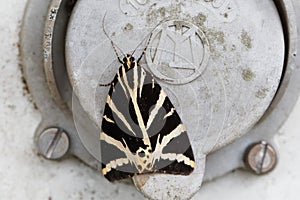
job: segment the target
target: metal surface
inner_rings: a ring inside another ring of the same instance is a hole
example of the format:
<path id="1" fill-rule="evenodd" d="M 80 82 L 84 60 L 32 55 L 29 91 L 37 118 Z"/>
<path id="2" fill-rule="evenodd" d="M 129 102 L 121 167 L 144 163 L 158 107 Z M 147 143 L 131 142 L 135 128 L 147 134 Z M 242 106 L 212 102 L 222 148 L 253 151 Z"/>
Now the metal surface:
<path id="1" fill-rule="evenodd" d="M 98 136 L 98 132 L 97 128 L 91 120 L 98 120 L 97 125 L 101 124 L 99 120 L 101 109 L 96 107 L 97 114 L 89 112 L 82 101 L 78 101 L 74 94 L 72 110 L 73 109 L 75 116 L 76 129 L 70 112 L 71 104 L 70 96 L 69 98 L 62 97 L 69 107 L 64 107 L 60 109 L 61 106 L 51 99 L 53 97 L 48 90 L 47 79 L 42 68 L 44 52 L 41 52 L 42 43 L 36 42 L 38 37 L 42 41 L 44 26 L 43 16 L 48 12 L 47 19 L 50 15 L 52 6 L 56 8 L 59 1 L 51 1 L 49 6 L 42 2 L 35 0 L 30 0 L 23 24 L 22 37 L 22 60 L 24 64 L 24 71 L 30 90 L 37 105 L 41 111 L 43 118 L 42 122 L 37 130 L 37 139 L 41 132 L 50 126 L 58 126 L 63 128 L 68 131 L 70 138 L 70 149 L 69 154 L 76 156 L 94 168 L 99 168 Z M 292 108 L 298 97 L 299 91 L 299 69 L 295 64 L 297 36 L 294 12 L 290 1 L 285 0 L 283 1 L 275 1 L 281 17 L 281 21 L 284 26 L 285 32 L 285 73 L 281 80 L 281 85 L 279 90 L 267 113 L 255 127 L 245 136 L 238 140 L 234 143 L 208 156 L 204 180 L 210 180 L 235 169 L 244 166 L 242 161 L 244 152 L 247 147 L 255 141 L 264 139 L 270 141 L 277 132 L 282 124 L 288 116 Z M 74 26 L 69 29 L 68 40 L 68 48 L 73 50 L 74 55 L 84 58 L 89 51 L 84 51 L 98 44 L 94 41 L 101 41 L 101 17 L 94 17 L 95 13 L 90 12 L 89 4 L 93 1 L 87 1 L 85 6 L 81 7 L 85 12 L 91 14 L 83 16 L 81 23 L 85 21 L 84 26 L 80 27 L 78 22 L 78 27 Z M 230 0 L 223 5 L 211 1 L 211 7 L 207 6 L 204 8 L 215 10 L 214 17 L 218 20 L 224 20 L 224 23 L 232 23 L 239 17 L 236 12 L 222 13 L 226 3 L 231 2 Z M 213 59 L 215 61 L 222 58 L 223 46 L 220 42 L 223 38 L 218 32 L 214 32 L 209 39 L 213 42 Z M 143 192 L 148 194 L 164 184 L 162 181 L 160 184 L 149 184 L 155 182 L 155 175 L 154 178 L 145 177 L 141 177 L 140 181 L 136 182 L 138 188 L 144 188 Z M 228 80 L 235 82 L 238 77 L 242 77 L 246 85 L 251 83 L 252 74 L 248 69 L 242 70 L 233 77 L 224 77 Z M 130 28 L 124 29 L 124 38 L 115 36 L 118 40 L 130 42 L 128 49 L 135 47 L 136 41 L 130 40 Z M 67 74 L 55 73 L 65 67 L 64 64 L 58 65 L 54 62 L 55 66 L 51 66 L 56 79 L 66 81 L 63 77 L 67 77 Z M 89 57 L 84 63 L 88 62 L 94 65 L 104 63 L 99 61 L 97 56 L 90 54 Z M 181 106 L 180 100 L 176 97 L 177 93 L 169 90 L 175 106 Z M 67 20 L 63 20 L 62 24 L 57 23 L 57 27 L 54 29 L 53 35 L 61 35 L 55 31 L 67 26 Z M 247 36 L 240 40 L 246 50 L 249 43 L 249 38 L 254 39 L 242 33 L 240 36 Z M 60 95 L 64 94 L 64 88 L 66 84 L 61 82 L 51 86 L 59 88 Z M 106 65 L 108 72 L 106 78 L 107 81 L 114 75 L 115 69 Z M 199 15 L 198 21 L 201 28 L 210 24 L 206 21 L 202 24 L 203 20 L 203 16 Z M 86 76 L 91 79 L 83 79 L 82 83 L 87 83 L 98 84 L 91 76 Z M 267 10 L 275 15 L 277 23 L 279 19 L 273 6 L 269 6 Z M 258 90 L 257 96 L 258 102 L 263 101 L 258 98 L 264 96 L 264 90 Z M 69 36 L 73 33 L 77 33 L 80 40 L 75 40 L 75 34 L 73 41 Z M 225 118 L 225 111 L 219 111 L 222 115 L 213 115 L 216 117 Z M 190 191 L 183 191 L 183 196 L 189 196 L 194 192 Z M 200 184 L 191 186 L 191 190 L 195 191 L 199 188 Z M 90 95 L 92 104 L 99 96 Z M 222 142 L 233 139 L 224 138 L 221 133 L 220 138 Z M 121 8 L 131 8 L 122 1 Z M 144 35 L 143 31 L 138 30 L 134 33 L 138 35 Z M 85 38 L 93 38 L 96 40 L 89 43 Z M 198 162 L 204 164 L 204 157 L 200 157 Z M 209 144 L 214 144 L 215 136 L 210 140 Z M 78 8 L 73 15 L 80 12 L 85 13 Z M 155 19 L 154 11 L 153 9 L 152 16 L 149 20 Z M 222 146 L 220 143 L 213 149 L 216 150 Z M 106 58 L 107 64 L 114 58 Z M 238 101 L 241 99 L 233 97 L 230 101 L 234 100 Z M 251 17 L 247 19 L 254 23 L 251 19 L 254 19 L 251 12 Z M 99 25 L 91 30 L 90 25 Z M 211 88 L 214 92 L 214 86 L 208 85 L 207 88 Z M 100 48 L 111 48 L 107 44 Z M 94 71 L 89 71 L 87 75 L 93 75 Z M 217 72 L 219 68 L 215 67 L 213 74 Z M 68 51 L 68 61 L 72 60 Z M 271 90 L 268 100 L 272 100 Z M 219 79 L 217 77 L 214 83 L 218 83 Z M 266 107 L 268 105 L 267 100 L 264 99 Z M 91 88 L 87 87 L 87 95 Z M 225 92 L 218 94 L 220 98 Z M 104 2 L 98 2 L 100 7 Z M 265 9 L 260 9 L 262 15 Z M 112 63 L 114 67 L 117 68 L 116 63 Z M 99 101 L 96 105 L 102 107 Z M 210 125 L 212 126 L 216 125 L 217 121 Z M 99 95 L 104 92 L 96 91 Z M 265 4 L 272 4 L 270 0 Z M 222 163 L 222 167 L 220 168 L 218 163 Z M 212 147 L 207 147 L 207 152 Z M 113 56 L 112 52 L 107 56 Z M 93 69 L 93 66 L 85 69 Z M 237 91 L 237 97 L 241 91 Z M 218 102 L 214 98 L 212 102 Z M 82 103 L 84 110 L 80 107 Z M 233 66 L 234 63 L 227 63 Z M 166 82 L 161 84 L 169 85 Z M 225 68 L 229 71 L 233 69 Z M 59 6 L 58 10 L 63 9 Z M 131 9 L 130 16 L 133 14 Z M 78 138 L 77 131 L 80 133 Z M 80 52 L 84 54 L 75 54 Z M 218 130 L 223 127 L 217 127 Z M 113 20 L 110 24 L 114 24 Z M 258 71 L 262 68 L 257 68 Z M 273 91 L 276 91 L 276 86 Z M 96 48 L 95 51 L 100 50 Z"/>
<path id="2" fill-rule="evenodd" d="M 39 137 L 38 141 L 38 145 L 40 153 L 46 158 L 49 159 L 58 159 L 62 158 L 66 154 L 69 149 L 69 138 L 66 132 L 63 130 L 59 128 L 49 128 L 44 131 Z"/>
<path id="3" fill-rule="evenodd" d="M 245 154 L 245 163 L 250 170 L 259 175 L 267 173 L 271 171 L 275 168 L 277 161 L 277 157 L 275 149 L 269 144 L 265 141 L 261 141 L 261 142 L 251 145 Z"/>
<path id="4" fill-rule="evenodd" d="M 176 3 L 169 1 L 152 1 L 141 6 L 139 17 L 128 16 L 119 10 L 117 3 L 105 3 L 105 1 L 88 0 L 78 1 L 70 19 L 70 23 L 67 34 L 66 49 L 67 68 L 71 83 L 83 109 L 96 124 L 100 126 L 107 93 L 109 88 L 98 87 L 98 83 L 107 83 L 112 80 L 119 66 L 109 40 L 105 36 L 101 28 L 104 14 L 107 13 L 105 25 L 108 33 L 114 41 L 125 53 L 130 52 L 141 43 L 139 48 L 143 49 L 143 42 L 152 30 L 153 36 L 146 54 L 146 59 L 141 63 L 143 67 L 152 72 L 170 97 L 187 128 L 188 132 L 196 158 L 196 168 L 194 173 L 187 177 L 167 175 L 136 176 L 134 180 L 137 187 L 147 196 L 151 198 L 189 198 L 201 187 L 205 165 L 205 156 L 213 150 L 217 150 L 247 133 L 262 116 L 270 105 L 278 88 L 284 65 L 285 46 L 284 41 L 284 35 L 280 18 L 275 5 L 272 1 L 255 2 L 251 1 L 244 2 L 228 1 L 217 6 L 211 2 L 197 2 L 183 1 Z M 83 144 L 99 160 L 99 144 L 96 140 L 99 134 L 78 132 Z M 224 12 L 222 17 L 216 17 L 220 12 Z M 229 7 L 230 11 L 221 10 Z M 134 55 L 139 56 L 140 51 Z"/>

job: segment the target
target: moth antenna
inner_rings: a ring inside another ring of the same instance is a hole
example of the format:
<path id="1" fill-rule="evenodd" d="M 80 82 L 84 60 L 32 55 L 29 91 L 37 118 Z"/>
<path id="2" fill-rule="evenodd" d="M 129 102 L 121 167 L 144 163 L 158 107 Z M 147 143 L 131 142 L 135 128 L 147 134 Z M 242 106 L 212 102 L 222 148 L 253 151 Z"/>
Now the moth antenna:
<path id="1" fill-rule="evenodd" d="M 147 49 L 150 43 L 153 33 L 154 32 L 151 32 L 149 38 L 145 47 L 140 57 L 138 58 L 137 62 L 138 64 L 146 52 Z M 136 51 L 135 49 L 133 53 Z"/>
<path id="2" fill-rule="evenodd" d="M 147 49 L 150 43 L 153 33 L 154 30 L 160 25 L 167 20 L 161 20 L 151 31 L 149 34 L 150 35 L 145 48 L 144 49 L 141 55 L 137 61 L 138 64 L 139 62 L 146 52 Z M 133 55 L 138 48 L 148 36 L 146 36 L 138 45 L 134 50 L 131 55 Z"/>
<path id="3" fill-rule="evenodd" d="M 110 41 L 116 55 L 118 59 L 118 60 L 121 64 L 123 63 L 120 57 L 117 52 L 117 49 L 119 49 L 119 50 L 123 55 L 125 58 L 125 55 L 121 49 L 121 48 L 116 45 L 110 37 L 106 31 L 105 26 L 105 22 L 106 14 L 107 14 L 106 12 L 103 18 L 102 25 L 103 31 L 106 36 Z"/>

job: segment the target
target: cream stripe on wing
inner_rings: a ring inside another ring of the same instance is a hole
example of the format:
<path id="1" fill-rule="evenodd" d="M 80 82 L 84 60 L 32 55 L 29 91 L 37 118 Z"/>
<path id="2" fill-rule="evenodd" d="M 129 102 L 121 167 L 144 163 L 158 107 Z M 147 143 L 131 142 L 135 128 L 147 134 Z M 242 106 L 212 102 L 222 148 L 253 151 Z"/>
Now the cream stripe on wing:
<path id="1" fill-rule="evenodd" d="M 121 151 L 125 153 L 126 153 L 126 148 L 124 148 L 123 144 L 119 141 L 111 137 L 105 133 L 103 132 L 101 132 L 100 135 L 100 140 L 105 141 L 107 143 L 112 145 L 116 147 Z"/>
<path id="2" fill-rule="evenodd" d="M 105 175 L 111 171 L 112 169 L 116 169 L 119 165 L 119 167 L 125 165 L 130 163 L 128 162 L 130 162 L 128 158 L 121 158 L 111 161 L 107 164 L 106 164 L 105 168 L 102 169 L 103 176 L 104 175 Z"/>
<path id="3" fill-rule="evenodd" d="M 159 110 L 162 106 L 165 100 L 166 96 L 167 96 L 165 92 L 161 89 L 160 92 L 159 99 L 158 99 L 154 108 L 151 112 L 148 119 L 146 129 L 148 130 L 151 125 L 153 122 L 153 121 Z"/>
<path id="4" fill-rule="evenodd" d="M 175 110 L 175 108 L 172 108 L 169 113 L 167 113 L 164 117 L 164 119 L 173 115 Z"/>
<path id="5" fill-rule="evenodd" d="M 124 82 L 129 92 L 134 108 L 137 118 L 139 126 L 142 132 L 143 136 L 143 141 L 145 145 L 151 146 L 150 140 L 147 133 L 145 125 L 143 121 L 142 115 L 141 114 L 140 109 L 137 102 L 137 92 L 134 92 L 130 87 L 128 83 L 128 81 L 125 69 L 123 66 L 122 69 Z M 136 64 L 135 67 L 136 68 L 137 68 Z"/>
<path id="6" fill-rule="evenodd" d="M 107 103 L 112 110 L 124 124 L 128 129 L 131 132 L 136 136 L 135 132 L 133 131 L 131 126 L 130 125 L 127 121 L 123 114 L 119 111 L 113 102 L 109 95 L 107 97 Z"/>
<path id="7" fill-rule="evenodd" d="M 167 145 L 172 139 L 177 137 L 182 134 L 182 133 L 186 131 L 186 130 L 183 124 L 179 124 L 171 133 L 163 137 L 161 144 L 161 145 L 163 148 L 167 146 Z"/>
<path id="8" fill-rule="evenodd" d="M 136 163 L 136 161 L 135 157 L 130 150 L 127 145 L 125 140 L 123 138 L 123 141 L 125 145 L 125 147 L 124 147 L 123 143 L 117 140 L 103 132 L 101 132 L 100 136 L 100 140 L 102 140 L 109 144 L 113 145 L 114 146 L 124 153 L 129 160 L 130 163 Z"/>
<path id="9" fill-rule="evenodd" d="M 153 75 L 152 76 L 152 89 L 154 89 L 155 85 L 155 83 Z"/>
<path id="10" fill-rule="evenodd" d="M 132 90 L 129 85 L 126 73 L 125 68 L 122 64 L 122 72 L 125 85 L 129 92 L 130 94 Z"/>
<path id="11" fill-rule="evenodd" d="M 125 140 L 123 139 L 124 142 L 126 147 L 124 147 L 124 146 L 120 141 L 116 140 L 105 133 L 103 132 L 101 132 L 100 136 L 100 140 L 105 141 L 105 142 L 114 146 L 124 153 L 125 154 L 127 158 L 113 160 L 108 163 L 105 168 L 102 169 L 102 172 L 104 175 L 108 173 L 112 168 L 116 168 L 117 166 L 121 166 L 124 164 L 133 163 L 136 165 L 135 159 L 134 156 L 128 147 Z"/>
<path id="12" fill-rule="evenodd" d="M 133 86 L 134 84 L 133 89 L 133 93 L 136 94 L 137 94 L 138 86 L 138 69 L 137 64 L 138 63 L 134 62 L 133 73 L 133 79 L 134 77 L 133 84 L 134 82 Z"/>
<path id="13" fill-rule="evenodd" d="M 143 68 L 140 68 L 141 70 L 140 84 L 139 87 L 139 96 L 141 99 L 143 87 L 146 75 L 146 73 Z"/>
<path id="14" fill-rule="evenodd" d="M 108 118 L 105 114 L 103 117 L 107 122 L 111 123 L 115 123 L 112 119 Z"/>
<path id="15" fill-rule="evenodd" d="M 168 154 L 161 154 L 160 158 L 166 160 L 175 161 L 175 159 L 178 163 L 183 162 L 187 165 L 193 168 L 195 167 L 195 162 L 186 156 L 182 154 L 170 153 L 166 153 Z"/>
<path id="16" fill-rule="evenodd" d="M 118 79 L 118 83 L 119 82 L 121 86 L 124 91 L 125 94 L 128 100 L 128 96 L 127 91 L 121 79 L 119 71 L 118 71 L 117 75 Z M 123 64 L 122 67 L 123 68 L 124 68 Z"/>
<path id="17" fill-rule="evenodd" d="M 105 133 L 103 132 L 101 132 L 100 136 L 100 140 L 102 140 L 109 144 L 113 145 L 125 154 L 128 160 L 131 164 L 133 163 L 137 169 L 138 163 L 139 165 L 139 160 L 140 158 L 133 154 L 132 153 L 128 147 L 125 140 L 123 139 L 124 144 L 125 142 L 125 148 L 124 146 L 120 141 L 116 140 Z M 109 162 L 112 163 L 114 163 L 114 160 L 113 160 Z M 107 170 L 106 173 L 108 172 Z"/>
<path id="18" fill-rule="evenodd" d="M 132 102 L 134 107 L 135 113 L 137 117 L 138 123 L 143 135 L 143 140 L 144 144 L 150 147 L 151 147 L 150 137 L 149 139 L 146 129 L 141 113 L 139 106 L 137 102 L 137 93 L 132 91 L 131 90 L 130 95 L 132 99 Z"/>
<path id="19" fill-rule="evenodd" d="M 153 154 L 154 160 L 153 158 L 153 162 L 154 164 L 156 160 L 159 160 L 163 151 L 163 150 L 172 139 L 177 137 L 182 134 L 182 133 L 186 131 L 186 130 L 183 124 L 179 124 L 172 132 L 165 136 L 164 135 L 161 143 L 159 143 L 160 139 L 160 135 L 158 136 L 154 153 Z"/>

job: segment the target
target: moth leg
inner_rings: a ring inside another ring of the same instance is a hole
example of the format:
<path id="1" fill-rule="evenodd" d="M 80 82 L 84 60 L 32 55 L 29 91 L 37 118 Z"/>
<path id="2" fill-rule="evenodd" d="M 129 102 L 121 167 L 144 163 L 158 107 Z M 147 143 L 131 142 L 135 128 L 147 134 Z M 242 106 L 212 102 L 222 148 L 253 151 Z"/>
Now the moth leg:
<path id="1" fill-rule="evenodd" d="M 100 83 L 99 86 L 102 87 L 106 87 L 114 85 L 113 80 L 112 82 L 105 84 Z"/>
<path id="2" fill-rule="evenodd" d="M 167 79 L 161 78 L 159 78 L 159 80 L 167 82 L 174 82 L 174 80 Z"/>
<path id="3" fill-rule="evenodd" d="M 111 83 L 107 83 L 109 84 L 99 84 L 100 87 L 106 87 L 111 86 Z"/>

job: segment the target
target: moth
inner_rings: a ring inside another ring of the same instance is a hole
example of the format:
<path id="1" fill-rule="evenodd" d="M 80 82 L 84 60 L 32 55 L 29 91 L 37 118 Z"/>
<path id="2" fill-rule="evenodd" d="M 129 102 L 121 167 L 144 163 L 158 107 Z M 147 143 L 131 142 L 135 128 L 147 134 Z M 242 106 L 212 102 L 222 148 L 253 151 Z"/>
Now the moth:
<path id="1" fill-rule="evenodd" d="M 116 46 L 106 33 L 103 22 L 103 31 L 110 40 L 116 54 L 121 65 L 111 83 L 101 86 L 110 86 L 104 110 L 100 136 L 102 167 L 102 174 L 110 181 L 114 181 L 129 178 L 135 175 L 149 173 L 161 173 L 181 175 L 189 175 L 195 167 L 194 157 L 186 129 L 181 120 L 175 108 L 171 102 L 163 88 L 159 85 L 151 74 L 140 66 L 140 62 L 146 51 L 150 41 L 151 35 L 145 48 L 140 57 L 136 60 L 133 55 L 135 51 L 131 54 L 127 54 L 121 59 L 116 50 Z"/>

